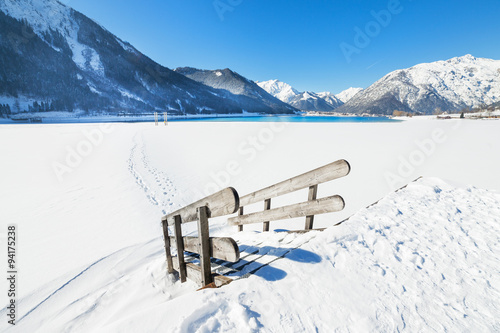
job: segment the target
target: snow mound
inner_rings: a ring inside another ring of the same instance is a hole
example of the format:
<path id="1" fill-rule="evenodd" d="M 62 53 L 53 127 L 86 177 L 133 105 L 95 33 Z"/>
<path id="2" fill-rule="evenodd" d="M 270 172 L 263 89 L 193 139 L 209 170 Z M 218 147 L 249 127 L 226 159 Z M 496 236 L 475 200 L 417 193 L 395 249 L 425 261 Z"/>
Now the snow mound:
<path id="1" fill-rule="evenodd" d="M 296 240 L 304 239 L 303 245 L 248 278 L 238 280 L 220 289 L 195 292 L 196 286 L 190 282 L 182 284 L 166 274 L 162 237 L 126 248 L 102 258 L 66 280 L 55 281 L 22 299 L 19 307 L 23 313 L 15 330 L 53 332 L 60 331 L 126 332 L 143 331 L 198 332 L 228 331 L 233 332 L 356 331 L 497 331 L 500 327 L 500 273 L 500 241 L 500 195 L 496 192 L 471 187 L 465 188 L 454 186 L 435 178 L 424 178 L 390 194 L 371 207 L 363 209 L 339 226 L 331 227 L 311 238 L 310 234 L 290 234 Z M 248 232 L 238 233 L 248 241 L 261 242 L 274 237 L 275 233 Z"/>

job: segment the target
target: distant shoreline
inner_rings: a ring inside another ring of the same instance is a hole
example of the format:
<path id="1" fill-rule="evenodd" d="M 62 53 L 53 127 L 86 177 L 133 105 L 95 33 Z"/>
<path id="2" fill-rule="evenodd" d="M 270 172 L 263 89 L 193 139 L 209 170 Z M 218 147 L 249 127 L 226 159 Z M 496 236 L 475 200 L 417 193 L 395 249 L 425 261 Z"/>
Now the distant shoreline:
<path id="1" fill-rule="evenodd" d="M 356 115 L 328 114 L 330 115 L 305 113 L 301 114 L 259 114 L 246 113 L 242 114 L 222 114 L 200 115 L 193 114 L 185 115 L 167 115 L 167 122 L 180 122 L 203 121 L 211 122 L 215 121 L 226 122 L 233 122 L 237 121 L 246 122 L 262 122 L 277 121 L 300 122 L 377 122 L 398 121 L 386 116 L 374 115 L 369 116 L 365 115 Z M 92 123 L 115 122 L 122 123 L 155 122 L 154 114 L 141 115 L 137 116 L 131 115 L 98 115 L 94 116 L 84 115 L 78 115 L 68 112 L 46 112 L 44 113 L 26 113 L 18 114 L 11 118 L 0 118 L 0 124 L 49 124 Z M 163 113 L 158 113 L 158 123 L 164 123 Z"/>

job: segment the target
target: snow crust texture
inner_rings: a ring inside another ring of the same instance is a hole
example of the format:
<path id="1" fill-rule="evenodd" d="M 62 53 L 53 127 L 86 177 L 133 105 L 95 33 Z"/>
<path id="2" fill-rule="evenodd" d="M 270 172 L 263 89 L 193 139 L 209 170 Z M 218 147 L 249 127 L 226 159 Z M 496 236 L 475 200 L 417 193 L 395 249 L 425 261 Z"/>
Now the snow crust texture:
<path id="1" fill-rule="evenodd" d="M 171 276 L 165 276 L 164 257 L 161 238 L 129 247 L 98 260 L 67 281 L 55 283 L 51 294 L 40 302 L 33 302 L 37 292 L 23 299 L 21 304 L 31 309 L 19 322 L 15 330 L 48 332 L 63 331 L 131 332 L 138 331 L 203 332 L 234 332 L 363 331 L 367 332 L 420 331 L 499 331 L 499 268 L 500 196 L 497 192 L 470 187 L 455 187 L 435 178 L 424 178 L 395 193 L 390 194 L 371 207 L 361 210 L 342 224 L 314 234 L 291 234 L 284 239 L 301 245 L 248 278 L 238 280 L 220 289 L 195 292 L 196 286 L 189 282 L 182 284 Z M 278 248 L 276 233 L 247 232 L 239 233 L 239 241 L 248 244 L 267 241 Z"/>

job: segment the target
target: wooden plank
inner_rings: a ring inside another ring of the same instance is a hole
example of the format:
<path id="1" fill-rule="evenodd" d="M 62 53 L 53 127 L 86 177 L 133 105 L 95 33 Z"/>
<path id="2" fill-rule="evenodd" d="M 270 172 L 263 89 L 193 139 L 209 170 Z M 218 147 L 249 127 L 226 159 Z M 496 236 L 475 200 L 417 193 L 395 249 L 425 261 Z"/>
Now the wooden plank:
<path id="1" fill-rule="evenodd" d="M 344 160 L 339 160 L 329 164 L 289 179 L 249 194 L 240 198 L 240 205 L 244 206 L 275 197 L 288 193 L 332 180 L 348 175 L 350 171 L 350 166 L 348 162 Z"/>
<path id="2" fill-rule="evenodd" d="M 209 237 L 210 245 L 210 257 L 230 262 L 237 262 L 240 257 L 240 252 L 237 244 L 232 238 L 226 237 Z M 184 246 L 184 250 L 190 252 L 196 253 L 200 254 L 199 245 L 199 241 L 198 237 L 183 237 Z M 172 247 L 176 246 L 175 237 L 170 236 L 170 243 Z"/>
<path id="3" fill-rule="evenodd" d="M 317 193 L 318 185 L 314 185 L 309 187 L 308 197 L 308 201 L 311 201 L 316 199 Z M 314 216 L 315 215 L 308 215 L 310 216 L 306 216 L 305 229 L 305 230 L 309 230 L 313 228 Z"/>
<path id="4" fill-rule="evenodd" d="M 186 270 L 187 278 L 194 282 L 200 286 L 203 287 L 201 284 L 201 269 L 198 265 L 191 263 L 186 263 Z M 229 283 L 234 280 L 228 277 L 216 274 L 212 274 L 212 277 L 216 286 L 220 287 Z M 179 269 L 177 260 L 173 260 L 175 270 Z"/>
<path id="5" fill-rule="evenodd" d="M 205 205 L 197 209 L 198 215 L 198 232 L 200 255 L 201 279 L 201 285 L 205 286 L 213 282 L 212 279 L 210 260 L 210 250 L 209 233 L 208 218 L 207 214 L 208 209 Z"/>
<path id="6" fill-rule="evenodd" d="M 222 216 L 234 213 L 239 209 L 239 198 L 238 194 L 234 188 L 229 187 L 211 195 L 174 212 L 162 217 L 162 221 L 167 221 L 168 225 L 174 225 L 173 216 L 180 215 L 183 223 L 192 222 L 197 220 L 197 208 L 203 206 L 208 206 L 208 218 Z"/>
<path id="7" fill-rule="evenodd" d="M 177 255 L 180 278 L 181 282 L 185 282 L 186 280 L 186 265 L 184 261 L 184 247 L 183 242 L 181 224 L 182 222 L 180 214 L 173 217 L 174 223 L 176 246 L 178 255 Z"/>
<path id="8" fill-rule="evenodd" d="M 264 202 L 264 211 L 269 210 L 270 210 L 271 206 L 271 199 L 266 199 Z M 269 231 L 270 223 L 270 221 L 266 221 L 264 222 L 263 223 L 263 230 L 264 232 Z"/>
<path id="9" fill-rule="evenodd" d="M 241 216 L 236 216 L 228 219 L 228 224 L 233 225 L 257 223 L 261 223 L 263 221 L 274 220 L 272 221 L 307 216 L 339 211 L 343 209 L 345 205 L 344 200 L 339 195 L 328 197 L 291 205 L 282 207 L 280 207 L 265 211 L 253 213 Z"/>
<path id="10" fill-rule="evenodd" d="M 243 215 L 244 209 L 244 207 L 242 206 L 240 206 L 238 213 L 239 216 Z M 238 230 L 239 232 L 243 231 L 243 225 L 238 225 Z"/>
<path id="11" fill-rule="evenodd" d="M 175 238 L 173 237 L 169 237 L 168 230 L 168 226 L 166 222 L 162 222 L 162 226 L 163 230 L 165 247 L 166 254 L 167 268 L 169 274 L 173 273 L 174 271 L 172 262 L 171 249 L 171 238 Z"/>

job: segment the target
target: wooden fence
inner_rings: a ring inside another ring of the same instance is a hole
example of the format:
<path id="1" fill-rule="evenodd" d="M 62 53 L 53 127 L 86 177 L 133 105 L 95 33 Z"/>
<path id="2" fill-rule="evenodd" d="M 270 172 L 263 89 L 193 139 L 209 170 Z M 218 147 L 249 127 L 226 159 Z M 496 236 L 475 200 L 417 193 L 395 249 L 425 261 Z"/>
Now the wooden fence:
<path id="1" fill-rule="evenodd" d="M 238 210 L 239 204 L 239 198 L 237 192 L 232 188 L 227 188 L 167 215 L 162 217 L 162 221 L 168 272 L 173 274 L 174 270 L 179 272 L 181 282 L 185 282 L 187 278 L 196 282 L 203 287 L 213 283 L 218 286 L 228 283 L 230 279 L 211 273 L 210 258 L 212 257 L 228 261 L 235 262 L 239 261 L 239 250 L 235 241 L 230 238 L 209 237 L 209 218 L 222 216 L 234 213 Z M 198 223 L 198 237 L 183 237 L 182 234 L 181 224 L 195 221 Z M 190 263 L 185 264 L 184 255 L 184 251 L 188 251 L 200 254 L 200 266 Z M 177 250 L 177 257 L 174 259 L 171 254 L 171 248 L 173 245 Z M 168 226 L 174 226 L 174 236 L 169 236 L 168 230 Z"/>
<path id="2" fill-rule="evenodd" d="M 239 249 L 236 243 L 232 238 L 222 237 L 209 237 L 209 218 L 232 214 L 238 211 L 238 216 L 232 217 L 227 220 L 230 225 L 238 225 L 240 232 L 245 224 L 258 223 L 263 223 L 263 231 L 269 231 L 270 221 L 299 217 L 306 217 L 305 230 L 309 230 L 313 228 L 314 215 L 340 211 L 345 207 L 344 199 L 337 195 L 316 199 L 319 184 L 349 175 L 350 165 L 346 160 L 340 160 L 257 191 L 240 198 L 235 189 L 229 187 L 167 215 L 162 217 L 162 221 L 168 272 L 178 271 L 181 282 L 185 282 L 187 277 L 203 287 L 208 285 L 219 286 L 229 283 L 231 279 L 211 272 L 211 257 L 231 262 L 237 262 L 240 256 Z M 271 199 L 303 188 L 309 188 L 308 201 L 271 209 Z M 196 220 L 198 224 L 198 237 L 182 237 L 181 224 L 195 222 Z M 260 201 L 264 201 L 264 211 L 247 214 L 243 214 L 243 207 Z M 185 262 L 184 251 L 200 254 L 200 266 Z M 171 254 L 171 247 L 175 247 L 177 251 L 177 256 L 173 258 Z M 174 226 L 174 236 L 169 235 L 168 226 Z"/>
<path id="3" fill-rule="evenodd" d="M 305 230 L 309 230 L 313 228 L 314 215 L 339 211 L 344 208 L 344 201 L 341 197 L 337 195 L 319 199 L 316 198 L 319 184 L 343 177 L 349 174 L 350 170 L 350 166 L 348 162 L 344 160 L 337 161 L 265 188 L 251 193 L 240 198 L 240 203 L 238 216 L 227 219 L 229 224 L 238 226 L 241 232 L 244 224 L 263 222 L 263 231 L 269 231 L 269 225 L 271 220 L 279 220 L 298 217 L 306 217 Z M 271 199 L 279 196 L 305 188 L 309 188 L 308 201 L 287 206 L 271 209 Z M 264 211 L 244 215 L 244 206 L 256 203 L 264 200 Z"/>

